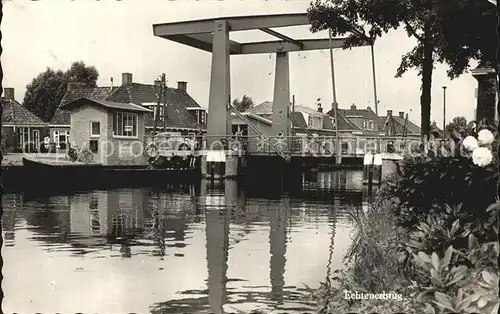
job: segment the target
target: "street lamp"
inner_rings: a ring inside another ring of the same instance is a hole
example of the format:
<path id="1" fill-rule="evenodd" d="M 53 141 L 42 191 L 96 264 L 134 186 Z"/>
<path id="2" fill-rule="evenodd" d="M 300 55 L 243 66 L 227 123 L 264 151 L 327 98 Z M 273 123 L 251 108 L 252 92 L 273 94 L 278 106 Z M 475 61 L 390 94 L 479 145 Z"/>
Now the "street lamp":
<path id="1" fill-rule="evenodd" d="M 445 131 L 446 121 L 446 92 L 447 86 L 442 86 L 443 90 L 443 131 Z"/>

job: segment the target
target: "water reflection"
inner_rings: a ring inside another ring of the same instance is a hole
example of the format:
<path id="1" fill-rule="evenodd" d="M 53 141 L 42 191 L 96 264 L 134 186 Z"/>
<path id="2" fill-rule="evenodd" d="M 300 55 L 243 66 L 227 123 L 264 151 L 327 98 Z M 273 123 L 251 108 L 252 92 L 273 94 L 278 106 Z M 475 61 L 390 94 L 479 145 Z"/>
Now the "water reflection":
<path id="1" fill-rule="evenodd" d="M 26 280 L 6 277 L 3 286 L 7 296 L 4 302 L 4 309 L 26 312 L 76 311 L 70 297 L 78 294 L 85 312 L 116 312 L 197 313 L 201 312 L 224 313 L 240 310 L 282 310 L 290 313 L 308 311 L 311 307 L 301 299 L 304 283 L 313 286 L 324 280 L 333 269 L 341 267 L 342 256 L 349 244 L 349 237 L 352 227 L 344 211 L 346 206 L 362 207 L 362 172 L 318 172 L 313 182 L 304 179 L 302 190 L 292 195 L 282 194 L 276 200 L 250 194 L 237 181 L 214 182 L 204 181 L 196 186 L 171 186 L 164 189 L 130 189 L 94 191 L 72 195 L 49 196 L 7 195 L 3 201 L 5 211 L 2 220 L 5 245 L 3 252 L 6 263 L 4 273 L 29 273 Z M 60 301 L 51 303 L 45 301 L 42 287 L 30 285 L 34 281 L 44 282 L 56 278 L 65 289 L 59 290 L 50 299 Z M 104 282 L 123 292 L 119 295 L 103 294 L 103 302 L 93 302 L 93 290 Z M 16 293 L 27 291 L 32 295 L 40 295 L 29 303 Z M 37 265 L 48 265 L 43 273 L 26 270 Z M 80 269 L 93 270 L 81 277 Z M 22 258 L 22 254 L 34 256 L 30 259 Z M 16 256 L 13 248 L 19 244 Z"/>

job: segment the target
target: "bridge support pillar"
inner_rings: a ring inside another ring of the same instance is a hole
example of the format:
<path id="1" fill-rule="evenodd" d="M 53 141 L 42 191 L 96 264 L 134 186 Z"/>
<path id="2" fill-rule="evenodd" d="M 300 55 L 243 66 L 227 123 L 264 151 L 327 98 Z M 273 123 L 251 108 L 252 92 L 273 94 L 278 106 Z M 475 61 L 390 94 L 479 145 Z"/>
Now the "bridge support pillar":
<path id="1" fill-rule="evenodd" d="M 373 160 L 373 165 L 372 172 L 373 170 L 372 183 L 374 185 L 380 185 L 382 180 L 382 168 L 383 162 L 382 155 L 380 154 L 375 154 Z"/>
<path id="2" fill-rule="evenodd" d="M 231 151 L 214 150 L 212 151 L 206 151 L 207 155 L 202 157 L 201 162 L 201 173 L 203 177 L 209 179 L 213 179 L 234 178 L 238 176 L 239 172 L 239 155 Z"/>
<path id="3" fill-rule="evenodd" d="M 232 154 L 232 151 L 228 151 L 230 152 L 226 155 L 225 174 L 225 178 L 234 178 L 238 176 L 238 172 L 239 166 L 238 168 L 239 160 L 239 156 L 236 154 Z"/>
<path id="4" fill-rule="evenodd" d="M 210 84 L 208 116 L 207 121 L 207 145 L 209 148 L 213 141 L 220 140 L 217 138 L 227 135 L 231 130 L 231 116 L 229 111 L 230 95 L 230 53 L 229 26 L 226 20 L 216 20 L 214 26 L 213 45 Z"/>
<path id="5" fill-rule="evenodd" d="M 289 56 L 287 52 L 276 52 L 276 62 L 275 79 L 273 103 L 272 124 L 272 132 L 276 135 L 281 132 L 284 137 L 290 136 L 291 131 L 290 122 L 288 116 L 290 105 L 290 89 L 289 66 Z"/>
<path id="6" fill-rule="evenodd" d="M 201 173 L 202 177 L 206 177 L 208 173 L 207 170 L 207 156 L 205 155 L 201 157 L 201 164 L 200 162 Z"/>
<path id="7" fill-rule="evenodd" d="M 372 175 L 373 159 L 373 155 L 369 152 L 364 156 L 363 165 L 363 185 L 371 185 L 372 181 Z"/>

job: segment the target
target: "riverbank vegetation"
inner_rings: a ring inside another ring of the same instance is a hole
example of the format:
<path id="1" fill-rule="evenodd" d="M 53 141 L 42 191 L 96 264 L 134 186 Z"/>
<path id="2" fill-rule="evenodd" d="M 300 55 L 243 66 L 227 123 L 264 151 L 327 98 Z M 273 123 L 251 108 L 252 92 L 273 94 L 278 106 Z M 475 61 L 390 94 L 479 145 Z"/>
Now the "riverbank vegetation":
<path id="1" fill-rule="evenodd" d="M 345 260 L 346 268 L 336 271 L 335 276 L 322 283 L 318 289 L 311 292 L 310 298 L 317 304 L 317 313 L 375 312 L 380 313 L 497 313 L 499 306 L 498 290 L 499 274 L 497 260 L 499 252 L 498 237 L 498 213 L 500 204 L 497 200 L 498 164 L 494 134 L 485 129 L 477 133 L 472 132 L 457 140 L 463 156 L 448 156 L 444 154 L 431 154 L 410 159 L 400 166 L 397 173 L 390 177 L 378 191 L 374 201 L 365 209 L 350 209 L 349 213 L 358 228 Z M 347 299 L 345 290 L 364 294 L 381 294 L 400 295 L 402 300 Z"/>

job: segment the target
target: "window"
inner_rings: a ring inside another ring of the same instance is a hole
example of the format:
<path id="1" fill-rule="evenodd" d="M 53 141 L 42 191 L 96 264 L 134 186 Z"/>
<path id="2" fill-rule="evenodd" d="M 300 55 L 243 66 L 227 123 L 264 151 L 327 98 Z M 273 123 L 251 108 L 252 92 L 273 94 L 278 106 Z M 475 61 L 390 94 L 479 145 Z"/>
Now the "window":
<path id="1" fill-rule="evenodd" d="M 92 153 L 98 153 L 98 140 L 90 140 L 89 143 L 89 148 Z"/>
<path id="2" fill-rule="evenodd" d="M 90 122 L 90 136 L 99 136 L 100 134 L 100 122 Z"/>
<path id="3" fill-rule="evenodd" d="M 69 138 L 70 132 L 68 131 L 54 131 L 54 142 L 59 146 L 61 145 L 59 144 L 65 143 L 63 144 L 69 143 Z"/>
<path id="4" fill-rule="evenodd" d="M 113 121 L 113 136 L 132 137 L 137 137 L 137 130 L 138 118 L 137 114 L 131 113 L 123 113 L 119 112 L 114 114 Z"/>
<path id="5" fill-rule="evenodd" d="M 365 121 L 363 121 L 363 129 L 366 129 L 367 127 L 367 122 Z"/>
<path id="6" fill-rule="evenodd" d="M 373 121 L 370 120 L 368 123 L 368 127 L 371 131 L 372 130 L 374 129 L 374 125 Z"/>

